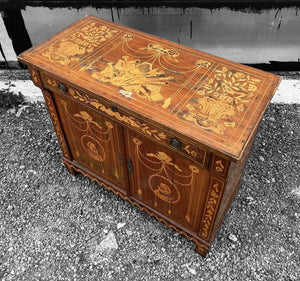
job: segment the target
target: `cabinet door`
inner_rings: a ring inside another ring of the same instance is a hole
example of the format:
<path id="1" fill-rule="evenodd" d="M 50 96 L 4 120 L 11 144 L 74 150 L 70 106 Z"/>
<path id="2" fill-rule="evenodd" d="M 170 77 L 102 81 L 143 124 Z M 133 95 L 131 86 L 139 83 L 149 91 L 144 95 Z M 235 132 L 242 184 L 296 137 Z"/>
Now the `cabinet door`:
<path id="1" fill-rule="evenodd" d="M 204 168 L 188 159 L 176 153 L 172 150 L 134 132 L 128 130 L 126 133 L 126 140 L 127 150 L 129 158 L 132 163 L 132 172 L 130 176 L 131 186 L 131 195 L 142 203 L 147 205 L 165 216 L 190 229 L 196 232 L 203 210 L 204 202 L 206 194 L 205 187 L 208 181 L 208 172 Z"/>
<path id="2" fill-rule="evenodd" d="M 121 129 L 119 125 L 90 109 L 59 94 L 54 94 L 54 98 L 56 105 L 71 153 L 73 160 L 92 171 L 101 177 L 116 185 L 118 187 L 125 190 L 124 183 L 124 177 L 123 168 L 119 159 L 121 152 L 120 135 Z"/>

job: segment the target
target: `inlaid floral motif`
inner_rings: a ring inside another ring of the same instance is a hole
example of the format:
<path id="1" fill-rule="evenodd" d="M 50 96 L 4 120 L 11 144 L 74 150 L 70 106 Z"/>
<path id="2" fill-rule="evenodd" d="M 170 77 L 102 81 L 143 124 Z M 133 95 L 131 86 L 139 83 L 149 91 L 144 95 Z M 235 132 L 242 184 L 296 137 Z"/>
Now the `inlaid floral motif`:
<path id="1" fill-rule="evenodd" d="M 186 112 L 181 116 L 186 120 L 191 121 L 199 127 L 201 128 L 210 130 L 219 134 L 224 134 L 226 127 L 234 127 L 237 125 L 232 117 L 245 110 L 248 103 L 252 101 L 261 82 L 261 80 L 253 77 L 244 73 L 231 70 L 226 67 L 222 67 L 217 69 L 212 77 L 205 83 L 200 83 L 196 89 L 196 92 L 186 105 Z"/>
<path id="2" fill-rule="evenodd" d="M 124 56 L 115 63 L 115 64 L 111 62 L 107 63 L 106 67 L 100 72 L 94 72 L 91 76 L 102 82 L 106 82 L 121 88 L 128 93 L 132 93 L 138 95 L 140 98 L 144 98 L 150 101 L 159 101 L 163 99 L 160 91 L 162 86 L 166 86 L 170 83 L 168 82 L 174 78 L 171 76 L 167 76 L 165 72 L 157 68 L 153 68 L 153 64 L 148 62 L 142 62 L 139 60 L 130 60 L 128 56 Z"/>
<path id="3" fill-rule="evenodd" d="M 94 48 L 98 47 L 101 43 L 112 37 L 117 32 L 116 30 L 112 30 L 106 26 L 99 26 L 94 23 L 92 23 L 84 27 L 78 32 L 72 33 L 69 40 L 78 45 L 85 47 L 86 51 L 90 52 L 94 50 Z"/>
<path id="4" fill-rule="evenodd" d="M 138 129 L 145 134 L 154 138 L 159 141 L 164 140 L 167 138 L 166 134 L 148 126 L 146 123 L 143 123 L 136 119 L 130 116 L 123 115 L 118 112 L 115 112 L 110 109 L 112 108 L 107 107 L 99 101 L 97 99 L 91 98 L 88 95 L 84 94 L 80 94 L 77 90 L 73 90 L 71 87 L 68 91 L 68 92 L 73 98 L 90 105 L 98 109 L 112 117 L 116 118 L 117 120 L 125 123 L 129 125 L 134 128 Z"/>
<path id="5" fill-rule="evenodd" d="M 185 145 L 183 148 L 183 149 L 188 155 L 196 160 L 203 165 L 205 160 L 206 154 L 206 152 L 200 148 L 198 146 L 197 148 L 190 145 Z"/>
<path id="6" fill-rule="evenodd" d="M 54 87 L 58 87 L 58 86 L 55 80 L 53 79 L 48 78 L 47 81 L 48 85 L 51 85 L 49 86 L 56 88 Z"/>
<path id="7" fill-rule="evenodd" d="M 190 145 L 186 145 L 184 148 L 184 149 L 187 153 L 195 158 L 199 155 L 198 154 L 196 151 L 190 149 Z"/>
<path id="8" fill-rule="evenodd" d="M 79 30 L 73 33 L 68 37 L 48 47 L 48 49 L 42 52 L 42 56 L 47 57 L 50 61 L 58 63 L 63 66 L 67 65 L 73 61 L 79 61 L 81 56 L 91 52 L 103 42 L 110 38 L 118 31 L 112 30 L 106 26 L 102 25 L 97 25 L 96 23 L 92 23 L 88 25 L 83 27 Z"/>
<path id="9" fill-rule="evenodd" d="M 223 183 L 215 179 L 212 179 L 211 184 L 209 196 L 206 205 L 204 213 L 204 216 L 202 221 L 199 235 L 203 238 L 205 239 L 209 239 L 209 234 L 210 234 L 213 223 L 214 218 L 216 213 L 223 187 Z"/>

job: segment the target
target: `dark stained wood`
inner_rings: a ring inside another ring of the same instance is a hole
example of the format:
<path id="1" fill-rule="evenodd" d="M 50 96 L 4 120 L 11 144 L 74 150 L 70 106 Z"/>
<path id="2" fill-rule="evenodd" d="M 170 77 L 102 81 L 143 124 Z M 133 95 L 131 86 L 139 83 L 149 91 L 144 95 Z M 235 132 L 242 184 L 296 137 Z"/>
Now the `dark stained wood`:
<path id="1" fill-rule="evenodd" d="M 219 208 L 217 218 L 216 216 L 216 221 L 213 232 L 209 241 L 213 241 L 222 222 L 232 203 L 242 184 L 241 176 L 248 159 L 253 142 L 254 142 L 258 127 L 255 131 L 249 144 L 241 160 L 237 163 L 231 163 L 227 181 L 226 189 L 225 189 L 221 204 Z"/>
<path id="2" fill-rule="evenodd" d="M 197 252 L 205 256 L 238 190 L 241 178 L 259 122 L 279 83 L 280 77 L 244 66 L 158 38 L 88 15 L 48 40 L 20 55 L 18 60 L 27 64 L 35 85 L 42 89 L 63 153 L 63 160 L 70 172 L 80 172 L 128 201 L 195 242 Z"/>
<path id="3" fill-rule="evenodd" d="M 184 158 L 166 147 L 154 142 L 149 139 L 131 131 L 126 131 L 126 141 L 128 154 L 128 158 L 132 161 L 133 169 L 130 179 L 131 193 L 133 197 L 143 202 L 152 208 L 157 210 L 162 214 L 173 219 L 178 223 L 196 232 L 198 223 L 201 218 L 199 216 L 203 211 L 203 205 L 207 195 L 207 189 L 206 187 L 209 183 L 209 175 L 203 167 L 192 162 L 188 159 Z"/>
<path id="4" fill-rule="evenodd" d="M 120 142 L 121 138 L 119 134 L 120 130 L 120 125 L 102 116 L 87 108 L 83 109 L 82 105 L 56 93 L 53 95 L 59 116 L 64 122 L 65 135 L 67 135 L 68 144 L 73 160 L 88 168 L 90 170 L 113 183 L 121 189 L 125 189 L 125 185 L 123 168 L 119 160 L 119 156 L 121 153 L 121 148 L 122 144 Z"/>

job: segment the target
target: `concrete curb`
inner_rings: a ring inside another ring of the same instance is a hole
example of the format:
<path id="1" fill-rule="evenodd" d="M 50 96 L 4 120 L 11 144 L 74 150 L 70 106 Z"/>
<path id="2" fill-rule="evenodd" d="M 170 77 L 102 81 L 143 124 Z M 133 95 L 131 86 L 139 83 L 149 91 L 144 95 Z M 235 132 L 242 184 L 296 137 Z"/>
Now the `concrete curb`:
<path id="1" fill-rule="evenodd" d="M 294 80 L 290 79 L 288 80 L 282 80 L 271 102 L 272 103 L 276 103 L 295 104 L 300 104 L 300 80 Z"/>
<path id="2" fill-rule="evenodd" d="M 17 95 L 20 93 L 24 97 L 24 101 L 29 102 L 44 102 L 44 99 L 41 91 L 40 88 L 36 87 L 31 80 L 16 80 L 18 81 L 14 81 L 8 82 L 0 81 L 0 91 L 2 90 L 6 90 L 10 92 L 12 92 Z"/>

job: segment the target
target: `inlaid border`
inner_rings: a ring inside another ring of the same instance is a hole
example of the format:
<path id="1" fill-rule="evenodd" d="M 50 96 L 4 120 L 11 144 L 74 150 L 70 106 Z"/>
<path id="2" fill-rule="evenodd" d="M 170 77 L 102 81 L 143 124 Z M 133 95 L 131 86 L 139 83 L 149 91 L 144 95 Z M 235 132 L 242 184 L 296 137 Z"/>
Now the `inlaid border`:
<path id="1" fill-rule="evenodd" d="M 215 177 L 211 177 L 211 180 L 209 188 L 209 192 L 205 206 L 203 217 L 200 228 L 199 235 L 202 238 L 208 241 L 209 241 L 210 236 L 214 223 L 214 222 L 218 209 L 222 197 L 224 186 L 224 182 L 219 180 Z"/>

